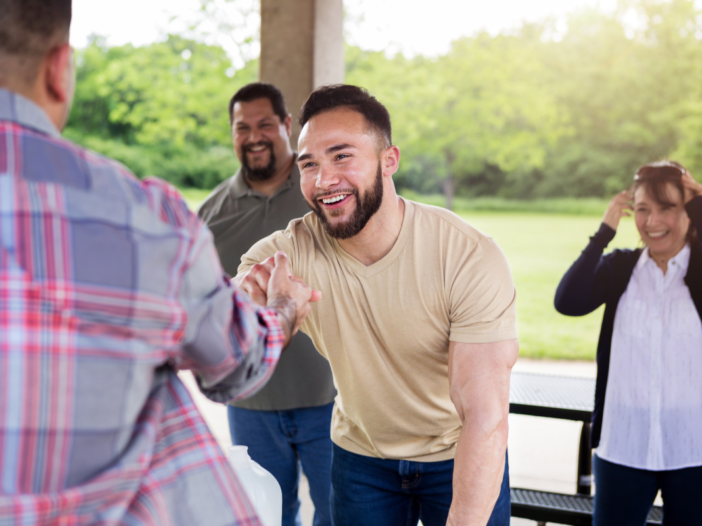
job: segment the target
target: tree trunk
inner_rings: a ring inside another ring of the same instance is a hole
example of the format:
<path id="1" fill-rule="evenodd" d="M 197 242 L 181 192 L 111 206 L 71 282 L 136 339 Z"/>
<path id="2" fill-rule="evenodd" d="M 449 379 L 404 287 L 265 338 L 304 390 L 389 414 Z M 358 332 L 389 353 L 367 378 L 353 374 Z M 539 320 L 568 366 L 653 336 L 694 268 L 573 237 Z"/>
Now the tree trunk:
<path id="1" fill-rule="evenodd" d="M 455 191 L 455 184 L 452 167 L 455 157 L 451 151 L 447 149 L 444 153 L 447 167 L 447 175 L 443 182 L 443 188 L 445 200 L 445 205 L 448 210 L 453 210 L 453 202 Z"/>
<path id="2" fill-rule="evenodd" d="M 453 174 L 449 172 L 443 182 L 443 189 L 445 200 L 445 207 L 449 210 L 453 211 L 453 201 L 455 189 Z"/>

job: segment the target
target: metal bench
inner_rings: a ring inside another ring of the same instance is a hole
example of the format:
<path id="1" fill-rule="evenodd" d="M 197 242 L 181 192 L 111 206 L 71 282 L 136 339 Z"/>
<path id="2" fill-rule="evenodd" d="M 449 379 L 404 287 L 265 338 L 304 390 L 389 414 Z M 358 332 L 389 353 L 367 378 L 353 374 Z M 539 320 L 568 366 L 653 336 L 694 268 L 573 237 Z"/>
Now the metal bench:
<path id="1" fill-rule="evenodd" d="M 590 423 L 594 402 L 595 379 L 541 374 L 512 372 L 510 390 L 510 413 L 517 414 L 577 421 L 582 422 L 578 459 L 576 494 L 591 496 L 592 476 L 592 453 L 590 445 Z"/>
<path id="2" fill-rule="evenodd" d="M 592 526 L 593 499 L 591 495 L 592 479 L 592 454 L 590 444 L 590 421 L 594 403 L 595 379 L 541 374 L 512 372 L 510 394 L 510 413 L 578 421 L 582 422 L 578 459 L 576 495 L 571 495 L 517 488 L 511 488 L 512 507 L 511 512 L 512 516 L 536 521 L 541 525 L 551 523 L 578 526 Z M 661 525 L 662 507 L 654 506 L 648 518 L 647 525 Z"/>
<path id="3" fill-rule="evenodd" d="M 571 495 L 516 488 L 511 488 L 511 516 L 532 520 L 542 523 L 552 523 L 576 526 L 592 526 L 593 497 L 582 495 Z M 654 506 L 650 512 L 646 525 L 662 525 L 662 507 Z"/>

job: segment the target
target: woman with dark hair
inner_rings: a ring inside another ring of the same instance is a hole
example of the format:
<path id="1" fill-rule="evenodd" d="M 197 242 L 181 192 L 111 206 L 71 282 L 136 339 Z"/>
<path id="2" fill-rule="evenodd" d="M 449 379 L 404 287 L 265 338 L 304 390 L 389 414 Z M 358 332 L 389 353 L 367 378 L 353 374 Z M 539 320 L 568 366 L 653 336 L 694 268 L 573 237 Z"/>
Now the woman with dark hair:
<path id="1" fill-rule="evenodd" d="M 555 306 L 560 313 L 572 316 L 585 315 L 606 304 L 597 351 L 598 370 L 592 431 L 592 447 L 596 449 L 593 461 L 596 488 L 593 526 L 643 526 L 658 491 L 662 493 L 665 526 L 702 525 L 702 252 L 697 234 L 702 232 L 702 188 L 679 163 L 664 161 L 643 166 L 637 171 L 632 188 L 617 195 L 611 200 L 600 227 L 580 256 L 563 277 L 556 292 Z M 621 217 L 630 215 L 631 210 L 645 248 L 633 250 L 618 250 L 603 256 L 604 249 L 614 237 Z"/>

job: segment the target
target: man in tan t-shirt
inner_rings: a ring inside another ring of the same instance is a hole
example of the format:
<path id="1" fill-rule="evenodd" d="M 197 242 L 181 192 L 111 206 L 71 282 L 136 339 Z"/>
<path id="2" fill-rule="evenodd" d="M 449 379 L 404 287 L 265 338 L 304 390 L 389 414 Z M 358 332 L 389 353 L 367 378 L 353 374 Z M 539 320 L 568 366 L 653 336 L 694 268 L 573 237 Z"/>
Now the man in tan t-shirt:
<path id="1" fill-rule="evenodd" d="M 362 89 L 352 86 L 327 86 L 313 92 L 300 112 L 299 166 L 302 192 L 313 212 L 257 243 L 243 256 L 237 280 L 257 302 L 264 302 L 274 254 L 282 250 L 289 256 L 292 272 L 323 294 L 301 327 L 330 362 L 338 391 L 332 424 L 332 514 L 334 526 L 398 526 L 422 521 L 425 526 L 509 525 L 510 510 L 508 472 L 506 458 L 509 376 L 518 352 L 515 322 L 515 290 L 506 258 L 494 241 L 449 211 L 408 201 L 396 195 L 392 177 L 399 165 L 400 150 L 392 144 L 390 118 L 384 106 Z"/>

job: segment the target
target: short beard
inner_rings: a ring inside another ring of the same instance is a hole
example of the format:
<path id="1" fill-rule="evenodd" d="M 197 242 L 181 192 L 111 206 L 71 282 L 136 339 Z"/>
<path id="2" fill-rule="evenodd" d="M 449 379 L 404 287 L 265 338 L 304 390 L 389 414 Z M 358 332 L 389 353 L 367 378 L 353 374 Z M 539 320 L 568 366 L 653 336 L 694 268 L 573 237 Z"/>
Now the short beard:
<path id="1" fill-rule="evenodd" d="M 247 148 L 244 148 L 242 162 L 242 173 L 248 181 L 260 182 L 269 180 L 275 174 L 276 164 L 276 158 L 271 145 L 265 145 L 269 148 L 270 154 L 270 160 L 267 166 L 263 168 L 252 168 L 249 164 L 247 158 Z"/>
<path id="2" fill-rule="evenodd" d="M 376 177 L 372 188 L 361 198 L 357 189 L 353 189 L 352 193 L 355 197 L 357 205 L 355 210 L 350 218 L 345 222 L 334 225 L 330 224 L 324 212 L 318 202 L 318 198 L 314 200 L 313 204 L 308 203 L 309 206 L 319 219 L 326 233 L 331 237 L 339 239 L 347 239 L 353 237 L 361 232 L 365 227 L 372 216 L 376 214 L 382 204 L 383 196 L 383 190 L 382 169 L 379 162 Z"/>

